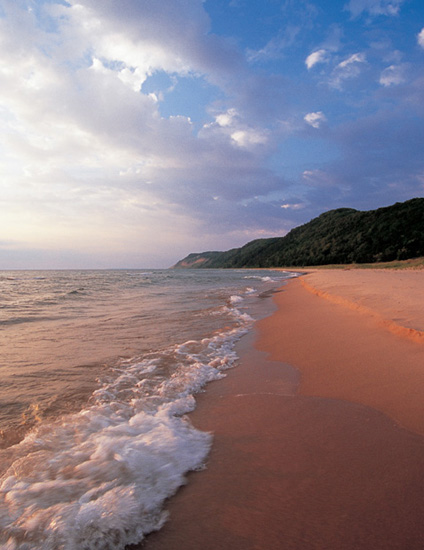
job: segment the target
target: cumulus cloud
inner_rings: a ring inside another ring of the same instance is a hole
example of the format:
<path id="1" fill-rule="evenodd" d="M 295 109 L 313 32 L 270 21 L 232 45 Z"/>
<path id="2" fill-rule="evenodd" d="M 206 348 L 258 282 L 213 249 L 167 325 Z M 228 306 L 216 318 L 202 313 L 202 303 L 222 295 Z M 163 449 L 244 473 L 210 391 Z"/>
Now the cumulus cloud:
<path id="1" fill-rule="evenodd" d="M 146 257 L 180 233 L 189 239 L 195 227 L 218 219 L 229 233 L 246 217 L 243 201 L 274 191 L 282 182 L 261 166 L 255 151 L 268 143 L 268 130 L 245 119 L 245 115 L 235 108 L 219 111 L 214 123 L 196 134 L 189 116 L 161 116 L 159 95 L 143 92 L 143 85 L 150 76 L 162 71 L 176 79 L 189 76 L 220 88 L 223 96 L 230 90 L 234 99 L 247 108 L 255 94 L 253 79 L 249 84 L 250 95 L 237 89 L 244 69 L 237 47 L 208 33 L 210 23 L 201 0 L 163 0 L 160 4 L 127 0 L 115 1 L 71 0 L 67 3 L 46 3 L 43 7 L 46 24 L 23 6 L 11 0 L 4 0 L 3 7 L 6 17 L 0 19 L 0 42 L 2 50 L 0 61 L 0 165 L 5 213 L 0 221 L 0 231 L 32 246 L 40 243 L 64 250 L 71 239 L 83 252 L 100 251 L 99 240 L 110 243 L 109 249 L 121 250 L 141 247 Z M 164 225 L 164 218 L 174 227 L 172 236 Z M 241 75 L 236 84 L 230 81 L 236 74 Z M 231 205 L 232 213 L 223 224 Z M 157 242 L 152 246 L 152 233 Z"/>
<path id="2" fill-rule="evenodd" d="M 226 111 L 227 112 L 217 114 L 215 117 L 215 121 L 219 126 L 224 127 L 232 126 L 234 121 L 238 116 L 238 112 L 235 108 L 231 108 Z"/>
<path id="3" fill-rule="evenodd" d="M 307 124 L 308 124 L 314 128 L 318 129 L 321 125 L 321 124 L 327 120 L 323 112 L 319 111 L 317 112 L 311 112 L 305 115 L 304 118 Z"/>
<path id="4" fill-rule="evenodd" d="M 231 137 L 238 146 L 246 148 L 257 145 L 262 144 L 266 144 L 268 140 L 266 134 L 262 131 L 251 130 L 247 129 L 248 130 L 238 130 L 232 133 Z"/>
<path id="5" fill-rule="evenodd" d="M 424 27 L 420 32 L 417 37 L 418 44 L 423 48 L 424 48 Z"/>
<path id="6" fill-rule="evenodd" d="M 350 79 L 356 78 L 360 74 L 361 70 L 361 65 L 366 63 L 366 59 L 365 54 L 361 53 L 355 53 L 343 61 L 338 64 L 334 69 L 331 76 L 330 82 L 330 86 L 338 89 L 342 89 L 342 85 L 345 80 Z"/>
<path id="7" fill-rule="evenodd" d="M 257 146 L 266 144 L 268 141 L 268 131 L 265 129 L 248 126 L 235 108 L 231 108 L 226 111 L 215 115 L 215 122 L 206 124 L 203 128 L 201 135 L 203 137 L 214 136 L 219 139 L 229 139 L 232 144 L 242 148 L 253 149 Z"/>
<path id="8" fill-rule="evenodd" d="M 325 49 L 321 49 L 313 52 L 306 58 L 305 63 L 309 71 L 312 67 L 319 63 L 322 63 L 327 61 L 327 52 Z"/>
<path id="9" fill-rule="evenodd" d="M 0 159 L 2 211 L 0 233 L 15 246 L 19 241 L 22 250 L 41 246 L 65 252 L 70 241 L 89 259 L 95 250 L 110 256 L 142 254 L 150 264 L 159 247 L 168 255 L 181 256 L 191 249 L 213 245 L 213 235 L 220 234 L 222 248 L 257 236 L 265 229 L 278 232 L 287 219 L 301 221 L 310 211 L 295 205 L 333 206 L 333 198 L 357 184 L 362 194 L 370 177 L 394 186 L 393 173 L 401 183 L 402 168 L 410 179 L 423 172 L 417 145 L 423 143 L 418 124 L 406 120 L 399 106 L 397 118 L 386 112 L 387 124 L 349 126 L 342 131 L 340 120 L 361 119 L 362 102 L 349 102 L 347 118 L 343 111 L 344 94 L 339 94 L 349 80 L 360 76 L 365 66 L 363 32 L 353 55 L 340 56 L 328 77 L 330 89 L 314 85 L 314 78 L 304 85 L 305 71 L 291 70 L 304 63 L 308 70 L 334 60 L 343 46 L 342 18 L 328 28 L 329 38 L 312 34 L 315 12 L 305 19 L 304 11 L 310 2 L 284 2 L 287 17 L 298 9 L 300 17 L 287 19 L 286 32 L 275 37 L 263 34 L 265 47 L 249 65 L 249 49 L 242 51 L 240 43 L 256 46 L 257 42 L 215 36 L 203 0 L 163 0 L 159 2 L 100 0 L 2 0 L 0 23 Z M 371 47 L 367 62 L 372 79 L 365 101 L 378 107 L 378 100 L 390 98 L 390 106 L 409 105 L 405 112 L 421 115 L 424 103 L 422 77 L 402 50 L 397 58 L 380 55 L 386 65 L 374 65 L 376 49 Z M 352 15 L 394 15 L 401 2 L 353 0 L 349 4 Z M 326 142 L 320 141 L 321 132 L 308 131 L 304 151 L 297 142 L 282 161 L 283 141 L 293 135 L 305 137 L 306 123 L 316 130 L 326 124 L 325 112 L 332 121 L 331 132 L 326 132 Z M 339 144 L 344 153 L 343 164 L 324 163 L 339 154 Z M 376 75 L 384 89 L 374 95 Z M 320 111 L 307 112 L 305 105 L 319 105 Z M 394 139 L 392 129 L 402 126 L 403 133 Z M 424 28 L 416 39 L 424 48 Z M 314 49 L 304 50 L 305 44 L 321 44 Z M 328 140 L 334 138 L 334 149 L 329 152 Z M 384 148 L 374 150 L 383 140 Z M 365 75 L 360 82 L 367 86 Z"/>
<path id="10" fill-rule="evenodd" d="M 357 17 L 364 13 L 366 13 L 372 16 L 380 16 L 378 15 L 393 16 L 398 15 L 399 11 L 404 0 L 350 0 L 346 7 L 353 17 Z"/>

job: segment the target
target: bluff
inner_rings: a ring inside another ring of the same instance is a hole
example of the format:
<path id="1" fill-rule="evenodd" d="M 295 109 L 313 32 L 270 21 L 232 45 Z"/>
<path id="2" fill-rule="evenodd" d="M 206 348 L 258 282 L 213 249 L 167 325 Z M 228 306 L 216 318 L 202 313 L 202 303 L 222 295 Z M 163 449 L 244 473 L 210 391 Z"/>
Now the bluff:
<path id="1" fill-rule="evenodd" d="M 173 268 L 244 268 L 296 267 L 333 264 L 366 263 L 408 259 L 424 255 L 424 198 L 415 198 L 405 202 L 369 211 L 360 211 L 349 208 L 341 208 L 323 213 L 309 222 L 293 229 L 283 237 L 254 240 L 241 247 L 222 252 L 214 251 L 190 254 L 176 264 Z"/>

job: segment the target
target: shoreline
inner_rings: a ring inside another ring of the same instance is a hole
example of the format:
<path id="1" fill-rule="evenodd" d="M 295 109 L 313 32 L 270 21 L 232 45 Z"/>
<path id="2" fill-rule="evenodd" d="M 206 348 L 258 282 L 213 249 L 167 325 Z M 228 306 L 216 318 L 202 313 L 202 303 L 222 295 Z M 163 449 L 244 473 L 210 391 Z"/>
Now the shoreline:
<path id="1" fill-rule="evenodd" d="M 169 502 L 170 519 L 161 530 L 148 536 L 137 548 L 145 550 L 218 550 L 308 550 L 372 548 L 376 550 L 417 550 L 424 547 L 424 532 L 422 528 L 424 479 L 422 475 L 424 464 L 424 409 L 421 397 L 424 346 L 390 332 L 365 311 L 356 311 L 308 292 L 295 278 L 273 296 L 279 308 L 270 316 L 256 323 L 255 333 L 241 340 L 239 347 L 240 364 L 223 379 L 209 384 L 205 392 L 197 396 L 197 407 L 189 417 L 196 427 L 214 433 L 214 442 L 204 471 L 189 473 L 187 483 Z"/>

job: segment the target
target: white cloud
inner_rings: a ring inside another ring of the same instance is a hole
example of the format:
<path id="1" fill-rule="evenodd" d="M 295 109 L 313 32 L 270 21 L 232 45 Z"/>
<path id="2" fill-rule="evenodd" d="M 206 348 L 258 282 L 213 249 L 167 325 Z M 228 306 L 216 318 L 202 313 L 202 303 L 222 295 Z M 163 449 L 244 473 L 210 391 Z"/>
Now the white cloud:
<path id="1" fill-rule="evenodd" d="M 322 63 L 327 61 L 327 52 L 324 48 L 313 52 L 306 58 L 305 63 L 309 71 L 315 64 Z"/>
<path id="2" fill-rule="evenodd" d="M 330 81 L 330 86 L 341 90 L 344 80 L 355 78 L 360 75 L 361 69 L 361 64 L 367 63 L 366 62 L 365 54 L 361 53 L 355 53 L 348 58 L 338 64 L 333 71 Z"/>
<path id="3" fill-rule="evenodd" d="M 398 15 L 401 6 L 404 0 L 350 0 L 346 7 L 353 17 L 357 17 L 364 12 L 372 16 L 377 16 L 381 15 L 392 16 Z"/>
<path id="4" fill-rule="evenodd" d="M 260 130 L 248 129 L 243 130 L 238 130 L 232 133 L 231 136 L 232 140 L 240 147 L 247 148 L 258 145 L 262 145 L 267 144 L 268 138 L 265 132 Z"/>
<path id="5" fill-rule="evenodd" d="M 243 120 L 241 116 L 235 108 L 231 108 L 226 111 L 215 115 L 215 122 L 204 125 L 203 129 L 200 135 L 204 137 L 209 137 L 213 136 L 218 141 L 226 141 L 241 148 L 254 148 L 258 145 L 265 145 L 268 141 L 268 131 L 262 128 L 255 128 L 246 124 Z"/>
<path id="6" fill-rule="evenodd" d="M 233 108 L 229 109 L 224 113 L 221 113 L 215 116 L 216 123 L 220 126 L 223 127 L 227 127 L 232 125 L 234 121 L 238 116 L 237 110 Z"/>
<path id="7" fill-rule="evenodd" d="M 306 205 L 303 203 L 286 203 L 279 206 L 282 207 L 280 208 L 287 210 L 300 210 L 304 208 L 305 208 Z"/>
<path id="8" fill-rule="evenodd" d="M 418 44 L 423 48 L 424 48 L 424 27 L 420 32 L 417 37 Z"/>
<path id="9" fill-rule="evenodd" d="M 401 84 L 405 82 L 404 70 L 404 66 L 400 65 L 391 65 L 382 71 L 379 81 L 383 86 L 388 87 L 397 85 Z"/>
<path id="10" fill-rule="evenodd" d="M 307 121 L 305 122 L 314 128 L 318 129 L 321 125 L 321 124 L 327 120 L 323 112 L 319 111 L 317 112 L 313 112 L 309 113 L 304 116 L 304 120 Z"/>
<path id="11" fill-rule="evenodd" d="M 268 135 L 264 127 L 249 123 L 236 107 L 219 113 L 211 127 L 196 134 L 188 116 L 161 116 L 158 94 L 144 93 L 140 88 L 150 75 L 162 71 L 176 81 L 180 76 L 215 82 L 224 97 L 229 76 L 242 73 L 237 52 L 224 41 L 207 34 L 209 21 L 201 0 L 164 0 L 160 3 L 141 3 L 136 0 L 109 1 L 72 0 L 66 5 L 45 3 L 55 27 L 44 32 L 39 20 L 13 0 L 4 0 L 5 17 L 0 18 L 0 149 L 1 193 L 5 214 L 0 221 L 0 233 L 22 243 L 22 247 L 67 249 L 71 241 L 87 255 L 101 251 L 100 242 L 110 242 L 110 255 L 121 250 L 141 250 L 148 255 L 158 249 L 158 242 L 175 242 L 176 236 L 190 240 L 194 227 L 225 214 L 223 202 L 232 200 L 232 213 L 227 224 L 237 225 L 237 201 L 258 195 L 258 181 L 263 194 L 275 190 L 278 180 L 258 166 L 255 151 L 268 143 Z M 222 197 L 222 201 L 213 201 L 214 196 Z M 152 233 L 157 243 L 152 245 Z"/>
<path id="12" fill-rule="evenodd" d="M 338 65 L 338 68 L 345 69 L 355 63 L 361 63 L 365 62 L 365 55 L 362 53 L 357 53 L 350 56 L 350 57 L 343 61 Z"/>
<path id="13" fill-rule="evenodd" d="M 127 255 L 153 253 L 161 246 L 175 254 L 176 240 L 193 243 L 193 237 L 216 235 L 232 235 L 261 227 L 280 226 L 282 214 L 293 214 L 300 199 L 281 200 L 282 195 L 306 167 L 305 155 L 314 167 L 328 159 L 327 143 L 322 149 L 313 147 L 313 157 L 287 149 L 287 165 L 278 157 L 284 139 L 306 127 L 323 128 L 335 91 L 316 87 L 321 111 L 299 113 L 299 105 L 309 105 L 315 89 L 301 85 L 305 72 L 285 74 L 283 68 L 299 62 L 298 51 L 311 53 L 299 59 L 309 69 L 332 60 L 334 69 L 327 77 L 331 86 L 339 90 L 364 71 L 366 60 L 362 52 L 335 58 L 341 48 L 342 30 L 340 23 L 328 27 L 329 39 L 318 43 L 315 50 L 304 50 L 304 27 L 298 35 L 294 25 L 284 37 L 288 42 L 268 41 L 269 49 L 260 53 L 272 58 L 284 54 L 280 64 L 251 68 L 241 50 L 244 41 L 212 34 L 204 0 L 162 0 L 158 2 L 118 0 L 2 0 L 0 27 L 0 194 L 3 205 L 0 232 L 4 239 L 64 250 L 73 242 L 90 257 L 106 243 L 110 243 L 110 258 L 124 249 Z M 384 57 L 389 45 L 378 50 L 386 68 L 380 75 L 381 86 L 396 86 L 404 76 L 416 78 L 392 96 L 394 104 L 407 90 L 410 108 L 422 109 L 421 87 L 412 65 L 402 65 L 403 58 Z M 328 172 L 305 171 L 300 184 L 312 190 L 331 185 L 331 166 Z M 337 93 L 337 112 L 341 120 L 344 99 L 354 120 L 363 117 L 363 105 Z M 350 3 L 363 14 L 390 13 L 389 2 Z M 351 163 L 351 172 L 356 170 L 364 153 L 362 149 Z M 363 44 L 363 35 L 351 35 L 348 43 Z M 374 143 L 389 132 L 389 123 L 380 134 L 372 134 Z M 409 142 L 413 152 L 420 142 L 419 136 Z M 418 43 L 424 48 L 424 29 L 418 34 Z M 284 2 L 290 12 L 300 3 Z M 351 144 L 362 143 L 365 130 Z M 370 64 L 376 50 L 371 45 Z M 291 44 L 290 58 L 284 47 Z M 380 98 L 371 92 L 372 102 Z M 367 86 L 365 75 L 359 82 Z M 291 197 L 304 196 L 296 191 Z M 290 174 L 289 184 L 283 174 Z M 26 9 L 31 2 L 33 13 Z"/>

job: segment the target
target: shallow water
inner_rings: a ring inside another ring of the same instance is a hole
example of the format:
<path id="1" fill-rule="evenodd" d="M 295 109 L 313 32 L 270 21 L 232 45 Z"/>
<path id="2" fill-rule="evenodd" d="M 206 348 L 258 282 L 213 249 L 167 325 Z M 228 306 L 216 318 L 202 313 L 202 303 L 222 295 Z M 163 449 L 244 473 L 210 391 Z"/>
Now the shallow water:
<path id="1" fill-rule="evenodd" d="M 160 527 L 166 517 L 162 504 L 184 481 L 187 470 L 201 468 L 212 442 L 211 435 L 194 429 L 184 415 L 195 407 L 194 395 L 209 381 L 222 377 L 236 362 L 235 343 L 272 304 L 262 298 L 292 275 L 284 272 L 229 270 L 186 271 L 182 270 L 114 270 L 110 271 L 88 271 L 0 272 L 0 317 L 2 360 L 0 367 L 0 425 L 2 432 L 0 456 L 0 542 L 6 549 L 117 549 L 142 539 L 145 533 Z"/>

